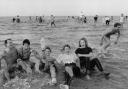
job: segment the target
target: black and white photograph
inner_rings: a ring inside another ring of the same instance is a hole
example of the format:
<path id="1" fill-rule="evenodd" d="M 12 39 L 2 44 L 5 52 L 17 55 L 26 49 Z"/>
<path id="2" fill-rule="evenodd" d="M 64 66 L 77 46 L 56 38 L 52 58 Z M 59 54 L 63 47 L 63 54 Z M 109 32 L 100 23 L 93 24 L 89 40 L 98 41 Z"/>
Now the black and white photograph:
<path id="1" fill-rule="evenodd" d="M 0 0 L 0 89 L 128 89 L 128 0 Z"/>

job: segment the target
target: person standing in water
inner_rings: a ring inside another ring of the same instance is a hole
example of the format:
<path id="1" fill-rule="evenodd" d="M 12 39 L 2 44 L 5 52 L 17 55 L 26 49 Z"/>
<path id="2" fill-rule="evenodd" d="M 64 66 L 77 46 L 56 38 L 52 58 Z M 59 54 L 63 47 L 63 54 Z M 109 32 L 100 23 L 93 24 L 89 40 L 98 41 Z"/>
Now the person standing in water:
<path id="1" fill-rule="evenodd" d="M 97 23 L 98 17 L 98 15 L 94 16 L 94 23 Z"/>
<path id="2" fill-rule="evenodd" d="M 110 22 L 110 18 L 107 16 L 105 16 L 106 27 L 107 26 L 109 26 Z"/>
<path id="3" fill-rule="evenodd" d="M 124 22 L 125 20 L 123 12 L 120 17 L 121 28 L 122 27 L 123 27 Z"/>
<path id="4" fill-rule="evenodd" d="M 115 23 L 114 26 L 114 28 L 110 31 L 106 33 L 102 36 L 100 44 L 102 47 L 101 51 L 104 52 L 108 50 L 106 49 L 110 46 L 112 42 L 111 41 L 111 37 L 112 35 L 116 35 L 117 33 L 117 38 L 115 42 L 113 43 L 117 44 L 120 36 L 121 24 L 119 23 Z"/>
<path id="5" fill-rule="evenodd" d="M 16 22 L 19 23 L 21 22 L 19 15 L 17 15 Z"/>
<path id="6" fill-rule="evenodd" d="M 15 23 L 16 19 L 16 18 L 13 17 L 12 22 Z"/>
<path id="7" fill-rule="evenodd" d="M 55 17 L 52 15 L 51 14 L 50 20 L 51 28 L 52 26 L 56 27 L 55 22 Z"/>

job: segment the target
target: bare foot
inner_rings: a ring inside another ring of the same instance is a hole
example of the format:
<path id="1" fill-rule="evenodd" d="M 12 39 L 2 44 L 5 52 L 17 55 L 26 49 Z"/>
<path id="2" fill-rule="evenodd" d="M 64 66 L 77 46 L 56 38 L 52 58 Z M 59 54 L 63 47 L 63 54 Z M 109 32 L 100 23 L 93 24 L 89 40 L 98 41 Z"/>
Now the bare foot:
<path id="1" fill-rule="evenodd" d="M 91 79 L 89 75 L 86 75 L 86 79 L 88 80 L 92 80 Z"/>
<path id="2" fill-rule="evenodd" d="M 35 70 L 36 73 L 42 74 L 44 73 L 39 70 Z"/>

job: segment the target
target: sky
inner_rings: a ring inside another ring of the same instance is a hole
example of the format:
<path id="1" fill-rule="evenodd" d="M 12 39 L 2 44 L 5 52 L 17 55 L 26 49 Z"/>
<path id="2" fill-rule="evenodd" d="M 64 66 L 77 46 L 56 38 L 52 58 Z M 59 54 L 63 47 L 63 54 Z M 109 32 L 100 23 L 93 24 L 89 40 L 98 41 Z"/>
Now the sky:
<path id="1" fill-rule="evenodd" d="M 67 16 L 80 15 L 82 11 L 84 13 L 82 14 L 89 15 L 120 15 L 121 13 L 125 13 L 123 14 L 128 15 L 128 0 L 0 0 L 0 16 L 14 16 L 18 15 L 23 16 L 32 16 L 41 15 L 39 16 L 46 15 L 51 15 L 51 14 L 59 16 Z"/>

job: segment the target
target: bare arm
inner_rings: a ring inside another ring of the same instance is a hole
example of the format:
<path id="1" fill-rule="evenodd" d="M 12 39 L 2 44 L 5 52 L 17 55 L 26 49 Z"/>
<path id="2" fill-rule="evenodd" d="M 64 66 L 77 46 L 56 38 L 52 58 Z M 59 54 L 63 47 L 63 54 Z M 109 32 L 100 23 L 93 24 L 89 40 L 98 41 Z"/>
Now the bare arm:
<path id="1" fill-rule="evenodd" d="M 101 39 L 100 45 L 103 45 L 104 34 Z"/>
<path id="2" fill-rule="evenodd" d="M 1 60 L 4 59 L 4 51 L 0 56 L 0 70 L 1 68 Z"/>
<path id="3" fill-rule="evenodd" d="M 92 57 L 94 55 L 91 53 L 89 54 L 77 54 L 78 57 Z"/>

